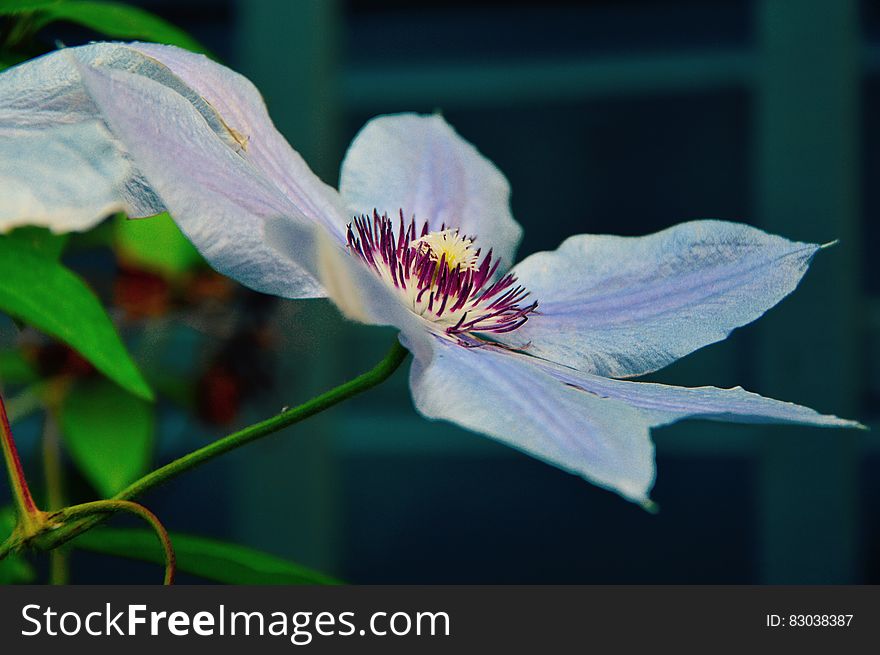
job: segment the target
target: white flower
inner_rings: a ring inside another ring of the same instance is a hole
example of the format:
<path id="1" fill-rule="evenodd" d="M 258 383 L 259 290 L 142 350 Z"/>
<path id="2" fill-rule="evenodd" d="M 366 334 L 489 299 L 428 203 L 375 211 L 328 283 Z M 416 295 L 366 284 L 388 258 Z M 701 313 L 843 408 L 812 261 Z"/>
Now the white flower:
<path id="1" fill-rule="evenodd" d="M 522 233 L 509 210 L 509 186 L 501 172 L 438 116 L 398 115 L 375 118 L 355 138 L 343 163 L 339 192 L 321 182 L 273 127 L 258 92 L 245 78 L 205 58 L 166 45 L 98 44 L 58 51 L 0 74 L 0 228 L 34 222 L 58 230 L 85 229 L 113 210 L 143 217 L 167 209 L 214 268 L 257 290 L 289 298 L 330 296 L 347 316 L 366 323 L 395 325 L 414 357 L 410 380 L 415 405 L 425 417 L 449 420 L 495 438 L 639 502 L 646 502 L 655 474 L 650 428 L 688 417 L 757 423 L 782 422 L 854 428 L 859 424 L 737 389 L 685 388 L 623 380 L 658 369 L 756 319 L 795 288 L 819 246 L 789 241 L 742 224 L 696 220 L 641 238 L 583 235 L 568 238 L 557 251 L 534 254 L 507 271 Z"/>

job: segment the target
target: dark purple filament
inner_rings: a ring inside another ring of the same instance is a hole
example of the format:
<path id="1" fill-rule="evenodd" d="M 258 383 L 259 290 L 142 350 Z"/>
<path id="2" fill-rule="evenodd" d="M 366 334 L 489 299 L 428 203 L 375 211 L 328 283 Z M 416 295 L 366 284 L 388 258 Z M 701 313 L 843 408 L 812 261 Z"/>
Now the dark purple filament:
<path id="1" fill-rule="evenodd" d="M 524 306 L 519 305 L 530 293 L 516 282 L 516 277 L 509 273 L 492 282 L 500 262 L 492 259 L 492 250 L 487 253 L 476 267 L 448 266 L 443 253 L 439 258 L 423 243 L 414 242 L 430 233 L 429 224 L 425 221 L 418 235 L 414 218 L 407 225 L 401 210 L 396 233 L 391 219 L 374 211 L 372 217 L 364 215 L 355 218 L 348 227 L 347 240 L 349 249 L 381 276 L 410 297 L 414 310 L 432 322 L 447 321 L 446 333 L 464 338 L 469 332 L 506 333 L 517 329 L 528 320 L 528 315 L 536 309 L 537 301 Z"/>

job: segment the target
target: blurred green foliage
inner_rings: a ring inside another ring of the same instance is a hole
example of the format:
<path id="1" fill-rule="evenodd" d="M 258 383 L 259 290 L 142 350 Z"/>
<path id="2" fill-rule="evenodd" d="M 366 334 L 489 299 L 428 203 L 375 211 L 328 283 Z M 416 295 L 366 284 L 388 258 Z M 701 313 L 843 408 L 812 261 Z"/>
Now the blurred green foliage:
<path id="1" fill-rule="evenodd" d="M 178 570 L 211 580 L 231 584 L 272 585 L 339 584 L 337 580 L 303 566 L 254 549 L 210 539 L 171 532 L 171 538 L 176 553 Z M 150 530 L 98 528 L 79 536 L 73 543 L 74 547 L 95 552 L 163 564 L 163 553 L 154 533 Z"/>
<path id="2" fill-rule="evenodd" d="M 64 442 L 74 462 L 102 497 L 111 497 L 146 472 L 152 456 L 155 426 L 154 413 L 150 404 L 103 380 L 78 381 L 61 403 L 59 422 Z"/>
<path id="3" fill-rule="evenodd" d="M 121 215 L 117 217 L 114 223 L 114 242 L 118 255 L 128 264 L 134 265 L 140 269 L 172 278 L 179 276 L 203 264 L 204 260 L 195 248 L 182 233 L 167 212 L 145 220 L 131 220 Z"/>
<path id="4" fill-rule="evenodd" d="M 102 497 L 111 497 L 146 472 L 153 456 L 156 422 L 153 393 L 123 343 L 106 310 L 88 285 L 61 260 L 63 254 L 111 248 L 124 268 L 157 275 L 174 284 L 185 285 L 191 272 L 206 264 L 167 213 L 144 220 L 129 220 L 122 214 L 83 234 L 56 235 L 43 228 L 25 227 L 0 236 L 0 310 L 21 325 L 31 326 L 65 343 L 116 384 L 75 368 L 48 370 L 41 364 L 41 346 L 24 353 L 20 348 L 0 350 L 0 384 L 28 387 L 19 396 L 31 396 L 57 420 L 65 449 L 78 470 Z M 142 9 L 118 3 L 87 0 L 0 0 L 0 70 L 42 53 L 36 35 L 54 21 L 74 23 L 111 38 L 155 41 L 209 54 L 200 43 L 185 32 Z M 172 534 L 178 570 L 214 581 L 235 584 L 334 584 L 338 581 L 302 566 L 250 548 L 189 535 Z M 100 528 L 81 535 L 73 545 L 84 550 L 159 563 L 165 559 L 152 531 Z M 0 584 L 33 582 L 36 572 L 21 555 L 13 554 L 0 561 Z M 15 515 L 11 507 L 0 509 L 0 541 L 14 530 Z"/>
<path id="5" fill-rule="evenodd" d="M 96 296 L 77 275 L 57 261 L 57 255 L 51 256 L 29 244 L 27 240 L 5 236 L 0 238 L 0 310 L 68 344 L 104 374 L 132 393 L 147 400 L 153 400 L 153 393 L 129 355 L 105 310 Z"/>
<path id="6" fill-rule="evenodd" d="M 39 378 L 38 373 L 33 365 L 20 351 L 8 349 L 9 350 L 0 350 L 0 381 L 13 385 L 30 384 L 36 382 Z"/>
<path id="7" fill-rule="evenodd" d="M 17 228 L 4 236 L 29 248 L 34 252 L 55 260 L 59 259 L 68 241 L 68 234 L 54 234 L 47 229 L 40 227 L 27 226 Z"/>
<path id="8" fill-rule="evenodd" d="M 207 53 L 206 49 L 195 39 L 182 30 L 143 9 L 113 2 L 103 2 L 96 0 L 0 0 L 0 15 L 14 16 L 25 22 L 22 27 L 12 32 L 14 42 L 18 41 L 54 21 L 66 21 L 78 24 L 115 39 L 138 39 L 174 45 L 196 52 Z"/>
<path id="9" fill-rule="evenodd" d="M 13 553 L 0 561 L 0 585 L 31 583 L 35 577 L 35 572 L 28 562 L 20 555 Z M 0 508 L 0 538 L 11 533 L 15 526 L 16 519 L 15 510 L 10 506 Z"/>

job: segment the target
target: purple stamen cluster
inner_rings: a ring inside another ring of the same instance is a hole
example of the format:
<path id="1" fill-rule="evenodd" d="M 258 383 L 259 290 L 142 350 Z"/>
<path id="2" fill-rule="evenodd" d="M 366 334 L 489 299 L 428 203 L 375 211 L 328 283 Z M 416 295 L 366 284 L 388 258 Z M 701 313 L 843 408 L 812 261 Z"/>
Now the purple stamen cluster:
<path id="1" fill-rule="evenodd" d="M 407 224 L 401 210 L 397 231 L 389 217 L 374 211 L 372 217 L 364 215 L 355 218 L 348 227 L 347 240 L 349 249 L 384 279 L 406 295 L 414 311 L 430 321 L 445 324 L 445 333 L 462 337 L 472 332 L 495 333 L 511 332 L 523 325 L 537 306 L 537 301 L 524 306 L 519 305 L 530 293 L 516 282 L 516 276 L 508 274 L 492 282 L 500 262 L 493 259 L 491 248 L 477 266 L 448 265 L 445 253 L 435 253 L 426 243 L 417 241 L 431 232 L 427 221 L 418 234 L 414 217 Z M 479 257 L 481 250 L 474 254 Z"/>

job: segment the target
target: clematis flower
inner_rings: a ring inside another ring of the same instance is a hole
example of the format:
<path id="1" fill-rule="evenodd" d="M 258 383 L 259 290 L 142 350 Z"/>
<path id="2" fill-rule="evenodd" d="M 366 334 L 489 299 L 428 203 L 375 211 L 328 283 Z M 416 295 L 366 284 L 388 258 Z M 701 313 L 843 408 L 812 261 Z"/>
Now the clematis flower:
<path id="1" fill-rule="evenodd" d="M 686 388 L 627 380 L 659 369 L 753 321 L 795 289 L 820 245 L 790 241 L 742 224 L 710 220 L 688 222 L 642 238 L 577 234 L 554 251 L 534 254 L 510 269 L 522 231 L 510 212 L 508 183 L 502 173 L 437 115 L 396 114 L 372 119 L 354 139 L 343 162 L 339 192 L 321 182 L 274 128 L 258 92 L 247 79 L 199 55 L 162 45 L 104 43 L 58 51 L 0 74 L 0 227 L 34 222 L 58 230 L 86 229 L 114 210 L 142 217 L 167 209 L 207 260 L 219 271 L 258 291 L 290 298 L 329 296 L 350 319 L 398 327 L 401 341 L 415 355 L 409 379 L 415 406 L 427 418 L 447 420 L 494 438 L 637 502 L 646 503 L 656 474 L 650 429 L 687 418 L 754 423 L 793 423 L 831 427 L 860 427 L 857 423 L 735 388 Z"/>

